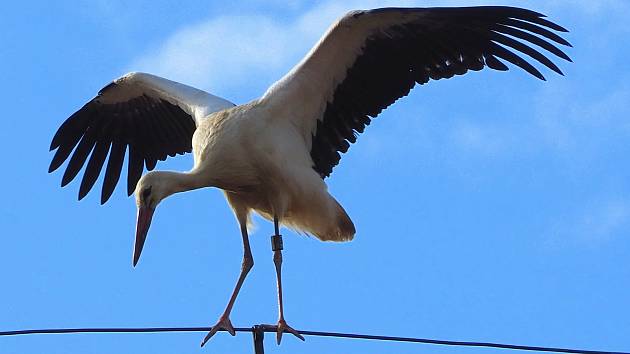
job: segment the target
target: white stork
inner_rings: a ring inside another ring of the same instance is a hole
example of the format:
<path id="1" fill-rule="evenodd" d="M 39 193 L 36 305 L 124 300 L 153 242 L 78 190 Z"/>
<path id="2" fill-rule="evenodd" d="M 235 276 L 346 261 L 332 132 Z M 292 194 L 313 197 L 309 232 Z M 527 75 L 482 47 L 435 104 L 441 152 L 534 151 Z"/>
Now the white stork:
<path id="1" fill-rule="evenodd" d="M 61 184 L 65 185 L 75 178 L 89 157 L 79 190 L 79 199 L 83 198 L 93 186 L 109 154 L 101 195 L 101 204 L 107 201 L 119 179 L 128 148 L 127 193 L 135 193 L 138 212 L 133 264 L 138 262 L 155 208 L 165 198 L 175 193 L 206 187 L 222 188 L 240 226 L 244 250 L 241 272 L 226 309 L 201 344 L 222 328 L 235 335 L 229 316 L 244 279 L 254 264 L 248 240 L 248 219 L 253 210 L 274 223 L 277 236 L 280 223 L 326 241 L 350 241 L 355 233 L 354 224 L 339 203 L 328 193 L 324 180 L 357 137 L 382 110 L 409 93 L 416 83 L 420 84 L 483 69 L 508 70 L 504 60 L 543 80 L 543 75 L 516 52 L 523 53 L 561 75 L 561 70 L 538 50 L 544 50 L 570 62 L 569 57 L 555 45 L 571 45 L 553 31 L 566 32 L 564 28 L 545 19 L 543 14 L 515 7 L 470 7 L 466 8 L 389 8 L 350 12 L 333 24 L 307 55 L 287 74 L 269 88 L 261 98 L 242 105 L 236 105 L 198 89 L 145 73 L 130 73 L 115 80 L 99 91 L 97 95 L 63 123 L 52 140 L 51 150 L 57 149 L 48 172 L 56 170 L 70 157 Z M 195 164 L 188 172 L 150 172 L 142 176 L 143 167 L 151 171 L 159 160 L 192 150 Z M 304 339 L 285 322 L 282 302 L 281 257 L 274 257 L 278 286 L 279 312 L 277 338 L 278 344 L 284 331 Z"/>

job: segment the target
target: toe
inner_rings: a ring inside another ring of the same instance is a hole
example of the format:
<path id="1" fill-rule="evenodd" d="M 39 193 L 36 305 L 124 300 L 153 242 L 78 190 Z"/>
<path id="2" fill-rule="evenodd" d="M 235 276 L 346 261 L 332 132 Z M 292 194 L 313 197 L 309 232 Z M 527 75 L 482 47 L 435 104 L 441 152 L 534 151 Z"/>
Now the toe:
<path id="1" fill-rule="evenodd" d="M 280 327 L 278 327 L 277 332 L 277 337 L 276 335 L 277 339 L 276 337 L 277 341 L 277 344 L 280 345 L 282 337 L 283 331 Z"/>
<path id="2" fill-rule="evenodd" d="M 278 320 L 277 331 L 277 342 L 278 346 L 281 342 L 283 332 L 284 333 L 288 333 L 292 334 L 298 338 L 303 341 L 305 341 L 304 337 L 296 330 L 289 326 L 284 320 L 280 320 L 279 322 Z"/>
<path id="3" fill-rule="evenodd" d="M 212 337 L 218 331 L 218 327 L 216 326 L 214 326 L 204 338 L 201 343 L 201 347 L 203 347 Z"/>
<path id="4" fill-rule="evenodd" d="M 230 320 L 228 318 L 227 322 L 223 328 L 232 336 L 235 336 L 236 334 L 234 327 L 232 325 Z"/>
<path id="5" fill-rule="evenodd" d="M 203 347 L 219 330 L 224 329 L 233 336 L 237 335 L 230 320 L 228 316 L 222 316 L 217 323 L 213 326 L 209 332 L 201 342 L 201 347 Z"/>

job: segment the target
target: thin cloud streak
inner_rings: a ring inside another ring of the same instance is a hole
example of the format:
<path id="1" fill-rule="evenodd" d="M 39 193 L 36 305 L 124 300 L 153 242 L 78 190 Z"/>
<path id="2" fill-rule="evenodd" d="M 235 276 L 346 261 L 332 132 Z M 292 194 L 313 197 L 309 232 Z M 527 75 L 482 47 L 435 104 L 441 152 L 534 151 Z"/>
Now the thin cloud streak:
<path id="1" fill-rule="evenodd" d="M 287 56 L 292 56 L 287 45 L 297 34 L 285 30 L 282 26 L 268 17 L 256 15 L 243 15 L 241 16 L 225 16 L 180 29 L 168 38 L 161 47 L 135 60 L 130 66 L 134 70 L 147 71 L 192 85 L 204 88 L 227 89 L 244 85 L 253 74 L 257 79 L 264 78 L 284 64 Z"/>
<path id="2" fill-rule="evenodd" d="M 574 211 L 558 222 L 550 227 L 545 234 L 547 239 L 546 244 L 551 247 L 563 247 L 571 244 L 580 246 L 593 247 L 613 241 L 616 237 L 620 237 L 625 230 L 630 226 L 630 202 L 626 199 L 619 197 L 610 197 L 594 202 L 587 203 L 581 210 Z"/>
<path id="3" fill-rule="evenodd" d="M 383 1 L 353 1 L 341 3 L 333 1 L 321 3 L 307 11 L 302 15 L 288 22 L 269 16 L 255 13 L 217 17 L 178 29 L 159 46 L 133 60 L 129 66 L 129 71 L 146 71 L 215 92 L 242 90 L 257 90 L 250 95 L 260 95 L 267 86 L 290 70 L 311 47 L 334 21 L 348 11 L 357 8 L 369 8 L 386 6 L 390 3 Z M 413 2 L 405 1 L 397 4 L 401 6 L 411 6 Z"/>

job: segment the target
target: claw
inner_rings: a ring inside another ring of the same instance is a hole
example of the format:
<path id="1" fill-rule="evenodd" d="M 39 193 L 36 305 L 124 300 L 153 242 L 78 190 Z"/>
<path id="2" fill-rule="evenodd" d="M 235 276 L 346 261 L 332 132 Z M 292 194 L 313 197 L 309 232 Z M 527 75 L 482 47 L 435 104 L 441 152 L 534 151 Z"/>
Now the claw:
<path id="1" fill-rule="evenodd" d="M 201 342 L 201 348 L 221 329 L 225 330 L 233 336 L 237 335 L 230 320 L 228 316 L 222 315 L 217 323 L 213 326 L 209 332 Z"/>
<path id="2" fill-rule="evenodd" d="M 277 327 L 277 344 L 280 345 L 283 333 L 290 333 L 292 334 L 303 341 L 305 341 L 304 337 L 296 330 L 289 326 L 284 319 L 280 319 L 278 322 Z"/>

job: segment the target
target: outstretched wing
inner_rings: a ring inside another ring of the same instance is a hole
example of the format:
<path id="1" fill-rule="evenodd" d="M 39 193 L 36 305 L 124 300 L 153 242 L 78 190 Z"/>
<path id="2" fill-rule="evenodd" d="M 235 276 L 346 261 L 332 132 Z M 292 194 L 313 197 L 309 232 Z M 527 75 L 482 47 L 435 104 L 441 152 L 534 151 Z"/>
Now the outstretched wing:
<path id="1" fill-rule="evenodd" d="M 543 50 L 568 61 L 571 59 L 553 43 L 570 46 L 568 42 L 552 31 L 567 32 L 563 27 L 544 19 L 544 15 L 529 10 L 511 7 L 470 7 L 466 8 L 390 8 L 350 12 L 334 24 L 304 59 L 283 78 L 271 86 L 263 98 L 283 106 L 297 105 L 295 111 L 304 113 L 291 116 L 293 125 L 299 129 L 310 148 L 314 168 L 324 179 L 340 161 L 340 152 L 344 153 L 375 116 L 399 98 L 407 95 L 414 85 L 464 74 L 470 70 L 478 71 L 485 67 L 502 71 L 509 70 L 503 61 L 516 65 L 539 79 L 545 80 L 540 71 L 519 55 L 524 54 L 557 73 L 562 74 L 561 70 L 539 50 Z"/>
<path id="2" fill-rule="evenodd" d="M 128 156 L 127 193 L 132 194 L 143 171 L 143 164 L 149 171 L 154 168 L 158 160 L 164 161 L 168 156 L 173 156 L 191 151 L 191 139 L 199 121 L 210 113 L 234 106 L 231 102 L 194 88 L 156 76 L 144 73 L 130 73 L 117 79 L 100 90 L 95 97 L 67 119 L 60 127 L 53 138 L 50 149 L 57 149 L 49 168 L 49 172 L 56 170 L 70 157 L 62 179 L 62 186 L 66 185 L 75 178 L 89 157 L 79 190 L 79 201 L 85 196 L 93 186 L 105 163 L 105 159 L 109 154 L 101 195 L 101 204 L 105 203 L 111 195 L 120 177 L 127 148 Z"/>

